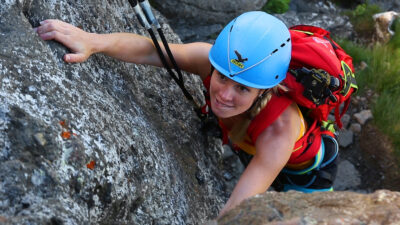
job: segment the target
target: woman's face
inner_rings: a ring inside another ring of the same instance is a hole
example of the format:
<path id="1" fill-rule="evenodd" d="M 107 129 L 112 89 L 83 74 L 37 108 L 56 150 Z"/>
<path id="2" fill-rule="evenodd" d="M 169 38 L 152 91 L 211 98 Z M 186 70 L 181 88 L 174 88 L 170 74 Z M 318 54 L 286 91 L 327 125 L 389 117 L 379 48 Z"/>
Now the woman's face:
<path id="1" fill-rule="evenodd" d="M 220 73 L 216 70 L 214 70 L 211 80 L 210 87 L 210 95 L 211 107 L 213 112 L 217 117 L 222 118 L 226 118 L 238 115 L 248 110 L 251 106 L 262 90 L 245 86 L 230 79 Z"/>

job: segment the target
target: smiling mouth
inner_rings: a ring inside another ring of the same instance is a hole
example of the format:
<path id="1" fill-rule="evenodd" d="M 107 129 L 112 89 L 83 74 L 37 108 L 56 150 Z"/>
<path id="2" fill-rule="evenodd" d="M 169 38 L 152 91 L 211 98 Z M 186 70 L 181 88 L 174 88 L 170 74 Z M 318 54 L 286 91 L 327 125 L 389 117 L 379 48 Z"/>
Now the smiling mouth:
<path id="1" fill-rule="evenodd" d="M 220 101 L 216 98 L 215 99 L 216 103 L 221 106 L 223 107 L 232 108 L 234 107 L 231 105 L 229 105 Z"/>

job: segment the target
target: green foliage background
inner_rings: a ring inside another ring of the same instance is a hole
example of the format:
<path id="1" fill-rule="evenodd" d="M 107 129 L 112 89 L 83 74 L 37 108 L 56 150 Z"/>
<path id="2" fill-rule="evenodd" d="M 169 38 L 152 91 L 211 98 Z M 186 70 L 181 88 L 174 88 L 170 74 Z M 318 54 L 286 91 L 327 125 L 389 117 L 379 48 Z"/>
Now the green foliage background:
<path id="1" fill-rule="evenodd" d="M 368 88 L 378 95 L 371 103 L 374 118 L 373 123 L 391 139 L 394 145 L 397 156 L 400 156 L 400 21 L 398 18 L 391 27 L 395 34 L 387 44 L 371 44 L 365 41 L 359 41 L 341 40 L 337 42 L 353 57 L 354 64 L 357 69 L 362 62 L 366 62 L 367 68 L 360 70 L 356 70 L 356 77 L 360 90 L 359 94 L 363 95 Z M 375 13 L 382 12 L 378 6 L 364 3 L 359 5 L 352 11 L 346 12 L 350 19 L 360 39 L 371 39 L 374 32 L 374 23 L 372 17 Z"/>
<path id="2" fill-rule="evenodd" d="M 344 14 L 348 15 L 353 25 L 354 29 L 361 38 L 367 38 L 372 36 L 374 32 L 374 24 L 373 15 L 382 11 L 381 10 L 377 5 L 372 4 L 372 5 L 365 3 L 358 5 L 353 11 L 349 11 Z"/>
<path id="3" fill-rule="evenodd" d="M 291 0 L 270 0 L 263 6 L 262 10 L 268 13 L 275 14 L 279 14 L 284 13 L 289 10 L 289 5 Z"/>

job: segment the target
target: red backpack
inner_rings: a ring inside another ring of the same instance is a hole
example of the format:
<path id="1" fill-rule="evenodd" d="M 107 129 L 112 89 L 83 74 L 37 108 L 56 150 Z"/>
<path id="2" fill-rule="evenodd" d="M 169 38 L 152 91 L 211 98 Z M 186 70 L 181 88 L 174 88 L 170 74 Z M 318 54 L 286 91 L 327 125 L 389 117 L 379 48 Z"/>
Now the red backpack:
<path id="1" fill-rule="evenodd" d="M 267 105 L 253 120 L 248 129 L 248 133 L 254 143 L 257 138 L 263 131 L 267 127 L 275 121 L 285 109 L 294 101 L 299 105 L 308 123 L 308 128 L 306 134 L 295 143 L 294 150 L 288 162 L 294 164 L 306 161 L 313 158 L 318 152 L 321 144 L 321 135 L 325 134 L 335 138 L 334 129 L 335 122 L 340 129 L 342 127 L 341 118 L 348 109 L 351 94 L 357 90 L 352 62 L 352 58 L 336 43 L 330 37 L 329 32 L 321 28 L 312 26 L 300 25 L 290 28 L 292 44 L 292 56 L 287 76 L 283 82 L 285 86 L 289 88 L 288 92 L 282 93 L 282 97 L 273 99 Z M 328 116 L 333 109 L 335 113 L 335 121 L 328 121 Z M 344 105 L 340 112 L 341 104 L 345 104 Z"/>
<path id="2" fill-rule="evenodd" d="M 328 114 L 334 109 L 335 121 L 338 127 L 342 128 L 341 118 L 348 109 L 351 94 L 357 90 L 352 59 L 337 43 L 332 40 L 328 31 L 318 27 L 305 25 L 298 25 L 290 28 L 292 43 L 292 57 L 286 79 L 284 81 L 285 85 L 291 90 L 287 94 L 299 105 L 309 109 L 307 116 L 319 122 L 327 129 L 331 130 L 331 126 L 335 123 L 328 121 Z M 344 104 L 340 113 L 340 105 Z"/>

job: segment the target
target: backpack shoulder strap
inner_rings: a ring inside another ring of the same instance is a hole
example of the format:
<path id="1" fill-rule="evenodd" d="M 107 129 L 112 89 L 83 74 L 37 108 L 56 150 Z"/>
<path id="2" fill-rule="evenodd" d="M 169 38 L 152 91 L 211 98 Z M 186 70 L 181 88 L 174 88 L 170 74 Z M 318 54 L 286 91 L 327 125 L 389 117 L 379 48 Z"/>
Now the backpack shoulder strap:
<path id="1" fill-rule="evenodd" d="M 287 97 L 284 95 L 273 95 L 272 97 L 265 107 L 261 111 L 252 121 L 247 130 L 247 132 L 251 139 L 253 143 L 256 143 L 256 141 L 259 135 L 279 117 L 287 107 L 293 103 L 292 99 Z"/>

